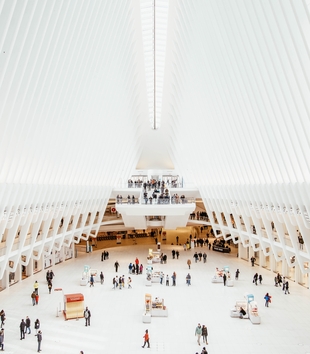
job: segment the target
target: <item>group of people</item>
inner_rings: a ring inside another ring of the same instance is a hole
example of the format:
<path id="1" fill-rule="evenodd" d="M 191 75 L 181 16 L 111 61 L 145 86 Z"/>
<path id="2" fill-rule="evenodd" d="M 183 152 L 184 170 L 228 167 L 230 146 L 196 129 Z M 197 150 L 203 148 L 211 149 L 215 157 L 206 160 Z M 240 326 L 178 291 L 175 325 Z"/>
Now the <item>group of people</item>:
<path id="1" fill-rule="evenodd" d="M 25 335 L 27 334 L 31 334 L 31 321 L 29 317 L 27 316 L 26 315 L 26 320 L 22 319 L 19 326 L 20 330 L 20 340 L 21 340 L 25 339 Z M 40 352 L 41 350 L 42 335 L 42 331 L 40 329 L 40 322 L 37 318 L 34 324 L 34 328 L 36 331 L 36 332 L 35 336 L 37 337 L 37 341 L 38 345 L 37 352 Z"/>
<path id="2" fill-rule="evenodd" d="M 128 268 L 129 272 L 129 274 L 143 274 L 143 268 L 144 270 L 143 264 L 140 264 L 139 260 L 136 256 L 136 258 L 134 262 L 129 264 Z M 115 267 L 116 273 L 118 268 L 118 267 L 115 266 Z"/>
<path id="3" fill-rule="evenodd" d="M 194 260 L 195 258 L 195 263 L 197 263 L 199 259 L 200 262 L 203 258 L 203 262 L 206 263 L 207 259 L 207 255 L 206 252 L 202 253 L 202 252 L 197 253 L 196 251 L 193 256 Z"/>
<path id="4" fill-rule="evenodd" d="M 195 336 L 197 336 L 197 341 L 198 345 L 200 345 L 201 337 L 202 337 L 204 343 L 208 345 L 208 338 L 207 340 L 208 335 L 208 331 L 206 326 L 204 325 L 201 326 L 201 325 L 199 322 L 195 330 Z M 202 353 L 202 354 L 207 353 L 207 352 L 204 346 Z"/>
<path id="5" fill-rule="evenodd" d="M 285 294 L 290 294 L 289 289 L 289 283 L 285 277 L 284 276 L 282 277 L 278 272 L 274 279 L 276 288 L 277 287 L 281 287 Z"/>
<path id="6" fill-rule="evenodd" d="M 109 259 L 109 252 L 107 251 L 103 251 L 101 254 L 101 261 L 105 261 L 103 260 Z"/>
<path id="7" fill-rule="evenodd" d="M 26 315 L 26 320 L 22 319 L 19 326 L 20 330 L 20 340 L 21 340 L 25 339 L 25 334 L 31 334 L 31 322 L 30 318 Z M 2 309 L 0 313 L 1 320 L 0 337 L 0 350 L 4 352 L 4 327 L 6 318 L 5 311 Z M 40 329 L 40 323 L 39 318 L 35 320 L 34 327 L 36 331 L 35 337 L 37 335 L 38 347 L 37 351 L 40 352 L 41 350 L 42 332 L 38 329 Z"/>
<path id="8" fill-rule="evenodd" d="M 115 276 L 112 281 L 114 291 L 117 287 L 118 288 L 121 290 L 123 288 L 125 288 L 125 277 L 124 275 L 119 277 L 117 276 Z M 132 288 L 132 281 L 131 277 L 128 277 L 127 280 L 128 289 Z"/>
<path id="9" fill-rule="evenodd" d="M 46 274 L 46 279 L 48 287 L 49 294 L 51 294 L 52 286 L 53 288 L 52 282 L 55 275 L 54 276 L 53 270 L 48 271 L 50 270 L 48 270 Z"/>
<path id="10" fill-rule="evenodd" d="M 252 282 L 256 285 L 258 285 L 258 280 L 260 285 L 261 283 L 262 285 L 262 279 L 263 281 L 262 275 L 258 275 L 258 273 L 255 273 L 253 277 L 253 281 Z"/>
<path id="11" fill-rule="evenodd" d="M 199 247 L 207 246 L 210 251 L 211 247 L 211 244 L 208 238 L 197 238 L 199 239 L 194 238 L 193 240 L 194 244 L 194 248 L 195 247 L 201 246 Z M 190 250 L 191 248 L 191 243 L 192 239 L 190 234 L 190 239 L 191 240 L 187 239 L 186 243 L 183 244 L 183 247 L 184 251 Z"/>
<path id="12" fill-rule="evenodd" d="M 36 280 L 34 284 L 34 289 L 32 293 L 31 294 L 32 304 L 33 306 L 38 305 L 39 301 L 39 284 Z"/>
<path id="13" fill-rule="evenodd" d="M 175 259 L 175 256 L 178 260 L 179 256 L 179 251 L 177 250 L 176 252 L 173 248 L 172 253 L 172 258 Z"/>

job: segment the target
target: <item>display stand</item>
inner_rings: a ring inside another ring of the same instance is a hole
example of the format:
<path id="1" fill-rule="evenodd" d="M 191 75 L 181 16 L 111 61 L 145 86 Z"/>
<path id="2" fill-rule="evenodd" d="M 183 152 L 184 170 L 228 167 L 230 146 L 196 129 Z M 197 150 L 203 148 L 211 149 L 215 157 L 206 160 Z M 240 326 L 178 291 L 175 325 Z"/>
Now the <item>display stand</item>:
<path id="1" fill-rule="evenodd" d="M 211 282 L 214 283 L 223 283 L 223 274 L 225 273 L 224 269 L 222 269 L 216 268 L 214 276 L 211 278 Z"/>
<path id="2" fill-rule="evenodd" d="M 248 304 L 248 311 L 249 317 L 252 323 L 255 324 L 259 324 L 261 323 L 261 319 L 258 312 L 258 308 L 257 303 L 256 301 L 253 301 Z"/>
<path id="3" fill-rule="evenodd" d="M 165 305 L 164 304 L 164 299 L 155 298 L 154 302 L 153 300 L 152 303 L 152 317 L 168 317 L 168 311 Z"/>
<path id="4" fill-rule="evenodd" d="M 149 249 L 149 252 L 147 258 L 147 263 L 149 264 L 156 263 L 160 263 L 160 257 L 161 253 L 158 251 L 153 251 L 153 249 Z"/>
<path id="5" fill-rule="evenodd" d="M 151 307 L 152 299 L 151 294 L 145 294 L 145 308 L 144 312 L 142 316 L 142 322 L 145 323 L 151 323 Z"/>
<path id="6" fill-rule="evenodd" d="M 152 283 L 160 283 L 161 276 L 162 278 L 163 276 L 163 272 L 158 270 L 154 271 L 153 269 L 152 276 Z"/>
<path id="7" fill-rule="evenodd" d="M 147 265 L 145 271 L 146 269 L 145 274 L 146 274 L 145 283 L 146 286 L 151 286 L 152 284 L 152 274 L 153 266 L 151 265 Z"/>
<path id="8" fill-rule="evenodd" d="M 247 302 L 247 312 L 249 316 L 249 318 L 253 324 L 259 324 L 261 323 L 261 319 L 259 315 L 258 310 L 257 302 L 255 301 L 254 300 L 254 295 L 252 294 L 246 293 L 244 296 Z"/>
<path id="9" fill-rule="evenodd" d="M 88 265 L 84 265 L 84 267 L 82 275 L 82 279 L 80 281 L 80 285 L 82 286 L 86 286 L 88 284 L 89 278 L 89 274 L 90 266 Z"/>
<path id="10" fill-rule="evenodd" d="M 83 318 L 84 316 L 84 295 L 80 293 L 75 293 L 77 294 L 70 294 L 64 295 L 64 308 L 63 312 L 65 317 L 65 320 L 72 319 Z"/>
<path id="11" fill-rule="evenodd" d="M 244 318 L 248 318 L 247 305 L 247 301 L 245 300 L 238 300 L 240 301 L 236 301 L 235 307 L 230 310 L 230 317 L 236 318 L 240 318 L 240 311 L 241 307 L 245 310 L 247 314 L 242 317 Z"/>

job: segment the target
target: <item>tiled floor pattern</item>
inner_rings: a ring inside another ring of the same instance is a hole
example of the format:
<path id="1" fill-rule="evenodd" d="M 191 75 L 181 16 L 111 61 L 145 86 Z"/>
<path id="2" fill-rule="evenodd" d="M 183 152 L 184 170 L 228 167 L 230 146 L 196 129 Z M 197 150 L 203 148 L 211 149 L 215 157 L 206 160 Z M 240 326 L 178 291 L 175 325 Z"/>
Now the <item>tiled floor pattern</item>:
<path id="1" fill-rule="evenodd" d="M 151 353 L 171 353 L 193 354 L 201 352 L 194 335 L 195 328 L 198 322 L 207 325 L 209 332 L 208 354 L 244 353 L 249 354 L 310 354 L 310 294 L 309 290 L 290 282 L 291 294 L 287 295 L 273 285 L 274 273 L 258 267 L 251 267 L 247 262 L 237 259 L 235 254 L 227 255 L 209 251 L 207 264 L 194 263 L 193 251 L 184 252 L 179 245 L 180 255 L 179 260 L 171 260 L 171 251 L 174 246 L 163 245 L 162 250 L 169 256 L 167 264 L 155 266 L 171 276 L 174 270 L 177 274 L 177 287 L 168 287 L 155 284 L 147 288 L 144 283 L 144 275 L 133 275 L 133 289 L 112 290 L 112 279 L 115 274 L 113 265 L 116 259 L 120 262 L 120 273 L 128 276 L 127 265 L 137 257 L 145 265 L 148 248 L 155 245 L 142 244 L 130 247 L 122 246 L 110 249 L 110 260 L 100 262 L 101 249 L 90 254 L 79 253 L 77 258 L 53 268 L 55 274 L 54 287 L 61 287 L 65 293 L 82 292 L 92 313 L 91 327 L 85 327 L 83 319 L 65 321 L 61 313 L 57 313 L 57 307 L 63 306 L 63 296 L 61 292 L 54 292 L 49 296 L 45 279 L 45 271 L 23 281 L 0 293 L 0 307 L 5 309 L 7 316 L 5 327 L 5 349 L 7 353 L 26 354 L 36 352 L 37 344 L 35 334 L 27 335 L 24 341 L 19 340 L 19 321 L 28 315 L 33 323 L 36 318 L 40 318 L 43 334 L 42 353 L 60 353 L 77 354 L 82 350 L 87 354 L 106 353 L 110 354 L 129 353 L 134 354 L 145 351 Z M 250 321 L 231 318 L 229 313 L 236 300 L 242 299 L 245 292 L 253 293 L 258 303 L 262 323 L 254 326 Z M 148 292 L 164 299 L 169 311 L 169 318 L 152 318 L 152 324 L 142 324 L 142 315 L 144 307 L 144 295 Z M 215 268 L 229 266 L 233 274 L 238 267 L 240 270 L 240 278 L 232 288 L 210 282 Z M 96 284 L 94 288 L 80 286 L 79 282 L 84 264 L 88 264 L 93 268 L 105 272 L 105 285 Z M 32 306 L 30 295 L 35 279 L 40 283 L 40 301 L 38 306 Z M 188 288 L 185 283 L 185 277 L 188 272 L 186 262 L 188 258 L 192 258 L 192 285 Z M 141 349 L 145 328 L 149 328 L 151 349 Z M 255 286 L 252 282 L 252 276 L 255 271 L 263 275 L 263 285 Z M 263 298 L 267 290 L 272 296 L 271 308 L 265 308 Z"/>

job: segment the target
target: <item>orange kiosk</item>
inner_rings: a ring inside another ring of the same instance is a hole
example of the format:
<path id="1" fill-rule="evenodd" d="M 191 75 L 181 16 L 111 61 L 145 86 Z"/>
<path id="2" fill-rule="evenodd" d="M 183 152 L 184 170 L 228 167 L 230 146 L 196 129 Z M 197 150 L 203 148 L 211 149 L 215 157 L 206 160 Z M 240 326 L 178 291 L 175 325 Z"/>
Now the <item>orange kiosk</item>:
<path id="1" fill-rule="evenodd" d="M 65 320 L 81 318 L 85 317 L 84 316 L 84 295 L 80 293 L 75 293 L 77 294 L 64 294 L 64 311 L 63 311 L 65 318 Z"/>

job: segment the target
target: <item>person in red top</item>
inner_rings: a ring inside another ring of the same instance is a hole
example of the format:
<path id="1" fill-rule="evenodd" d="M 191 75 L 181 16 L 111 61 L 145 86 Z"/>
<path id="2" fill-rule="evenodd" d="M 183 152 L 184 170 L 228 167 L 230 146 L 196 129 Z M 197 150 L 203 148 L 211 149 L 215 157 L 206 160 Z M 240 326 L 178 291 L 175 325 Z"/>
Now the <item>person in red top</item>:
<path id="1" fill-rule="evenodd" d="M 136 267 L 135 271 L 136 269 L 136 274 L 139 274 L 139 260 L 136 256 L 135 262 L 136 266 L 135 269 Z"/>
<path id="2" fill-rule="evenodd" d="M 144 348 L 147 342 L 148 345 L 148 348 L 150 348 L 149 337 L 148 330 L 146 330 L 145 333 L 144 337 L 143 335 L 144 341 L 144 345 L 141 347 Z"/>

